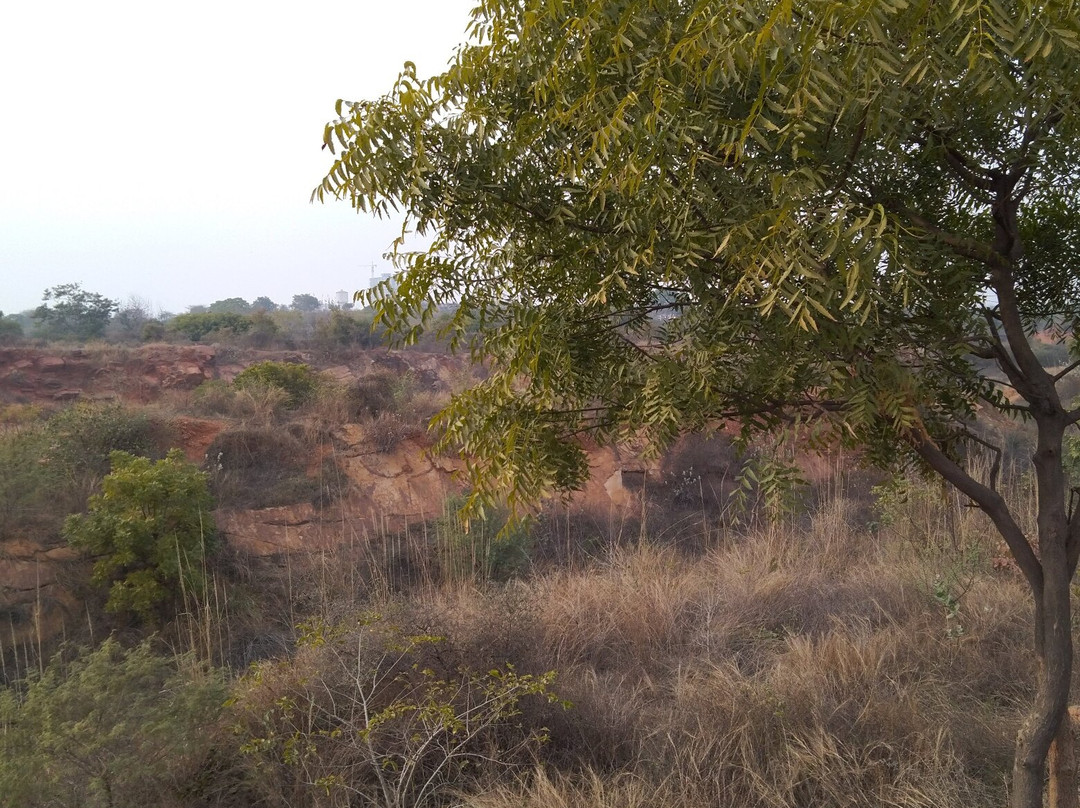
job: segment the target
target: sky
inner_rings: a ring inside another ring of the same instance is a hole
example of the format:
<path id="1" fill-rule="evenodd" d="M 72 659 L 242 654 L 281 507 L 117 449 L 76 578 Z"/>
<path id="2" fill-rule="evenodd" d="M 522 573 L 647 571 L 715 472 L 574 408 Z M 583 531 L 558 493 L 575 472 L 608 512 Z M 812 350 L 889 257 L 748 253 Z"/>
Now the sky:
<path id="1" fill-rule="evenodd" d="M 128 0 L 36 0 L 8 4 L 0 39 L 0 312 L 13 313 L 37 307 L 48 287 L 74 282 L 122 303 L 133 297 L 154 311 L 183 312 L 189 306 L 231 297 L 266 297 L 283 304 L 302 292 L 324 298 L 366 287 L 371 276 L 392 269 L 383 256 L 400 230 L 400 222 L 380 221 L 354 211 L 347 203 L 310 204 L 309 195 L 331 166 L 330 152 L 321 150 L 323 127 L 334 115 L 335 100 L 375 98 L 389 91 L 405 60 L 412 60 L 423 77 L 441 72 L 465 35 L 473 0 L 367 0 L 273 3 L 240 0 L 191 0 L 175 4 Z"/>

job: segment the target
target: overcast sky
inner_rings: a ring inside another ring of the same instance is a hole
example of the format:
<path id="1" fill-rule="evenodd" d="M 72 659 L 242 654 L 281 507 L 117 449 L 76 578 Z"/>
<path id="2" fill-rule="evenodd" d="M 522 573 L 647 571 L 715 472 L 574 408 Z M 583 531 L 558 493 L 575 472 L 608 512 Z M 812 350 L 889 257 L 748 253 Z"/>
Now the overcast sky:
<path id="1" fill-rule="evenodd" d="M 37 0 L 7 4 L 0 35 L 0 310 L 10 313 L 38 306 L 45 288 L 71 281 L 122 302 L 133 296 L 171 312 L 233 296 L 251 300 L 263 294 L 282 304 L 301 292 L 322 297 L 367 286 L 371 271 L 390 271 L 382 257 L 398 229 L 356 213 L 345 203 L 310 205 L 309 194 L 330 167 L 330 153 L 320 150 L 324 123 L 333 117 L 335 100 L 377 97 L 389 90 L 405 59 L 415 61 L 422 76 L 442 71 L 464 34 L 474 0 L 327 0 L 276 4 L 243 0 L 191 0 L 173 5 L 135 0 Z"/>

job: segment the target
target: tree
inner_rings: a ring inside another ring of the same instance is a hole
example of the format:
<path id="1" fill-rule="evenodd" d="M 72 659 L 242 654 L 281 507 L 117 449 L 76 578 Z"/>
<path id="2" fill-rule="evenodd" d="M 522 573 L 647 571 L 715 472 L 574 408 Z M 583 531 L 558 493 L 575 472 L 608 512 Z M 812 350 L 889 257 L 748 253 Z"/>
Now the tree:
<path id="1" fill-rule="evenodd" d="M 39 334 L 49 339 L 67 339 L 81 341 L 103 337 L 111 316 L 118 306 L 116 302 L 99 294 L 86 291 L 77 283 L 59 285 L 48 289 L 43 294 L 44 303 L 35 310 L 33 315 Z"/>
<path id="2" fill-rule="evenodd" d="M 266 296 L 260 296 L 255 299 L 252 304 L 252 309 L 258 311 L 260 310 L 268 313 L 276 311 L 279 306 Z"/>
<path id="3" fill-rule="evenodd" d="M 291 306 L 294 311 L 307 312 L 317 311 L 323 307 L 318 298 L 309 294 L 299 294 L 293 296 Z"/>
<path id="4" fill-rule="evenodd" d="M 0 310 L 0 344 L 9 344 L 17 341 L 21 339 L 23 335 L 23 328 L 19 321 L 13 317 L 4 315 Z"/>
<path id="5" fill-rule="evenodd" d="M 409 62 L 387 97 L 339 105 L 324 142 L 341 153 L 313 197 L 345 197 L 360 211 L 403 212 L 406 227 L 431 237 L 431 248 L 395 255 L 404 274 L 396 292 L 385 286 L 374 294 L 380 319 L 400 341 L 413 341 L 440 303 L 461 302 L 447 330 L 454 343 L 491 362 L 492 376 L 453 401 L 443 417 L 449 436 L 475 457 L 474 496 L 483 501 L 504 490 L 512 503 L 580 483 L 588 468 L 574 436 L 646 435 L 659 448 L 681 433 L 738 417 L 747 432 L 797 427 L 819 447 L 831 441 L 862 447 L 867 459 L 891 467 L 915 465 L 944 477 L 987 514 L 1009 546 L 1031 592 L 1038 695 L 1018 735 L 1011 799 L 1016 808 L 1040 805 L 1048 749 L 1063 725 L 1073 661 L 1069 588 L 1080 554 L 1080 515 L 1067 509 L 1061 438 L 1080 413 L 1063 401 L 1058 386 L 1075 365 L 1055 373 L 1040 366 L 1029 337 L 1040 317 L 1075 325 L 1080 305 L 1080 16 L 1064 1 L 970 0 L 954 4 L 748 0 L 742 3 L 629 0 L 616 3 L 485 0 L 474 13 L 471 36 L 444 74 L 422 82 Z M 1027 535 L 991 477 L 979 480 L 963 458 L 987 445 L 974 419 L 980 406 L 1031 419 L 1039 432 L 1032 463 L 1039 493 L 1038 529 Z M 1051 765 L 1055 799 L 1065 772 Z"/>
<path id="6" fill-rule="evenodd" d="M 90 497 L 87 514 L 71 515 L 64 523 L 64 534 L 72 545 L 95 556 L 93 581 L 109 587 L 108 611 L 129 611 L 149 619 L 159 607 L 183 592 L 198 593 L 201 587 L 201 561 L 213 542 L 212 499 L 208 490 L 207 475 L 185 459 L 180 449 L 172 449 L 164 459 L 157 462 L 120 451 L 111 453 L 112 471 L 102 480 L 102 494 Z"/>
<path id="7" fill-rule="evenodd" d="M 225 299 L 216 301 L 207 308 L 210 313 L 222 313 L 247 314 L 251 311 L 252 307 L 245 299 L 238 297 Z"/>
<path id="8" fill-rule="evenodd" d="M 147 300 L 132 295 L 124 305 L 118 308 L 107 330 L 108 336 L 124 341 L 137 341 L 141 339 L 145 325 L 151 320 L 152 306 Z"/>

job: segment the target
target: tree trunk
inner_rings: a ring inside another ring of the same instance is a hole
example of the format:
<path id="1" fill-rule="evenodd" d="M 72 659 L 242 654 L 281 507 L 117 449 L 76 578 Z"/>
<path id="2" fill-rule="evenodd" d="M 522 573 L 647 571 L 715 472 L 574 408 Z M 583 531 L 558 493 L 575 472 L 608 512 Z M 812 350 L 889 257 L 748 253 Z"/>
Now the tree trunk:
<path id="1" fill-rule="evenodd" d="M 1060 732 L 1068 732 L 1070 728 L 1065 724 L 1071 680 L 1072 643 L 1068 596 L 1068 579 L 1062 574 L 1054 575 L 1048 564 L 1047 569 L 1047 596 L 1044 600 L 1043 621 L 1045 653 L 1041 661 L 1038 688 L 1034 707 L 1025 719 L 1018 734 L 1014 764 L 1012 808 L 1043 808 L 1042 799 L 1047 760 L 1051 745 Z M 1059 765 L 1052 772 L 1051 799 L 1066 798 L 1071 792 L 1075 804 L 1075 770 Z M 1060 746 L 1055 757 L 1060 765 L 1067 761 Z M 1064 590 L 1064 598 L 1051 596 L 1050 589 Z M 1067 808 L 1071 803 L 1062 803 L 1059 808 Z M 1059 578 L 1053 584 L 1050 578 Z"/>
<path id="2" fill-rule="evenodd" d="M 1038 445 L 1033 458 L 1038 489 L 1038 530 L 1043 576 L 1041 591 L 1035 591 L 1035 650 L 1040 662 L 1036 703 L 1019 730 L 1014 765 L 1012 808 L 1041 808 L 1047 758 L 1052 744 L 1059 733 L 1071 729 L 1065 724 L 1072 678 L 1072 638 L 1070 589 L 1072 565 L 1068 556 L 1069 521 L 1065 508 L 1065 480 L 1061 457 L 1065 421 L 1059 417 L 1036 417 L 1039 427 Z M 1051 800 L 1076 798 L 1075 768 L 1054 766 L 1050 790 Z M 1059 764 L 1067 761 L 1060 747 L 1055 755 Z"/>
<path id="3" fill-rule="evenodd" d="M 1049 752 L 1049 785 L 1048 800 L 1050 808 L 1080 808 L 1077 789 L 1075 747 L 1071 714 L 1067 710 Z"/>

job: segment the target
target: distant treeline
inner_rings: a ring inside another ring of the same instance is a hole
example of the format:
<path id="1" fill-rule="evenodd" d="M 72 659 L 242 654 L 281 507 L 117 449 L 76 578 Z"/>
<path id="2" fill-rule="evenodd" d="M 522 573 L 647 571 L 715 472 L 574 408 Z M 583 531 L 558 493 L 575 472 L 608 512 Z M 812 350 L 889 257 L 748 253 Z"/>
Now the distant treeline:
<path id="1" fill-rule="evenodd" d="M 237 296 L 190 308 L 185 314 L 156 311 L 146 301 L 133 297 L 123 304 L 82 288 L 79 284 L 66 284 L 45 290 L 41 307 L 8 316 L 0 310 L 0 345 L 30 341 L 85 342 L 95 340 L 123 343 L 152 342 L 194 342 L 260 348 L 372 348 L 382 343 L 383 333 L 376 325 L 373 309 L 357 309 L 350 303 L 325 303 L 311 293 L 294 295 L 290 304 L 279 304 L 262 295 L 251 302 Z M 435 350 L 442 342 L 436 334 L 452 315 L 452 308 L 438 317 L 419 347 Z"/>

